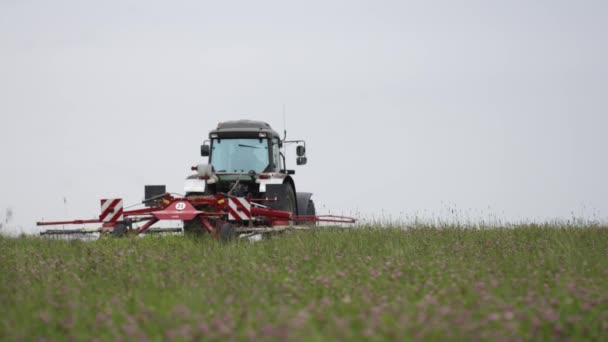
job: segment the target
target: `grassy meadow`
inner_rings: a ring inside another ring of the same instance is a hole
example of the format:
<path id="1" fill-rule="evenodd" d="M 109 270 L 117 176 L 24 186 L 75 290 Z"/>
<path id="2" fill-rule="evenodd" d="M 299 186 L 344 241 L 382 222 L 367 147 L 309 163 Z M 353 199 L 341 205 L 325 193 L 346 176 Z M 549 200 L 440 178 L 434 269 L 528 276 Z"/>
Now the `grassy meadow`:
<path id="1" fill-rule="evenodd" d="M 243 241 L 223 243 L 207 238 L 176 236 L 133 238 L 103 238 L 96 241 L 58 240 L 35 238 L 0 238 L 0 340 L 243 340 L 510 340 L 604 340 L 608 334 L 608 229 L 600 227 L 521 226 L 507 229 L 418 228 L 405 230 L 387 228 L 327 229 L 286 234 L 254 243 Z"/>

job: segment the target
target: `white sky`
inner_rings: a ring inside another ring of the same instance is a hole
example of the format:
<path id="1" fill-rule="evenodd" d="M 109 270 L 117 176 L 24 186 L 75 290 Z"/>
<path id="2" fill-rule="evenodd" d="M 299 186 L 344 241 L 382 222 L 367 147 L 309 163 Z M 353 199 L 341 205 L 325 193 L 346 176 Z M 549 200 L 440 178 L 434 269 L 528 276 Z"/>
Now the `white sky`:
<path id="1" fill-rule="evenodd" d="M 288 137 L 307 139 L 309 165 L 297 168 L 296 183 L 299 190 L 314 192 L 318 210 L 378 217 L 449 216 L 452 208 L 474 219 L 539 220 L 577 216 L 606 218 L 608 214 L 608 162 L 606 157 L 608 117 L 608 2 L 604 1 L 216 1 L 46 1 L 0 0 L 0 220 L 9 206 L 14 212 L 13 226 L 36 232 L 35 220 L 97 217 L 100 197 L 123 197 L 128 204 L 142 200 L 144 184 L 167 184 L 169 190 L 180 193 L 190 166 L 200 162 L 199 146 L 218 121 L 244 118 L 265 120 L 279 130 L 283 127 L 282 106 L 286 105 Z"/>

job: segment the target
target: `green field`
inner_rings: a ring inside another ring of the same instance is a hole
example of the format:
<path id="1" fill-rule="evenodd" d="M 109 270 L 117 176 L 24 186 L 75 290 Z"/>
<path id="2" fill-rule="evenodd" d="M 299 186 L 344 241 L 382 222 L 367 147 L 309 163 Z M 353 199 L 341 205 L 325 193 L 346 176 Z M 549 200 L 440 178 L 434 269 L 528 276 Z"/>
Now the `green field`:
<path id="1" fill-rule="evenodd" d="M 254 243 L 243 241 L 221 243 L 211 239 L 176 236 L 114 239 L 110 238 L 90 242 L 53 240 L 33 238 L 0 238 L 0 340 L 141 340 L 198 340 L 202 339 L 271 340 L 402 340 L 407 339 L 450 340 L 532 340 L 547 339 L 604 340 L 608 334 L 608 228 L 597 227 L 521 226 L 516 228 L 479 230 L 451 228 L 383 229 L 329 229 L 287 234 Z"/>

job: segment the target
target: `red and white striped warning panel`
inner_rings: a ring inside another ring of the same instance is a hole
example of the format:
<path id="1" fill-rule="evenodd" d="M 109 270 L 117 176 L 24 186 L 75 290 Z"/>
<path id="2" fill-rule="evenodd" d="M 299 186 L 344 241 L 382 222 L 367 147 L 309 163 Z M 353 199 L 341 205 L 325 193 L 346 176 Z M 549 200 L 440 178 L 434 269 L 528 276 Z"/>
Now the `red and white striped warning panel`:
<path id="1" fill-rule="evenodd" d="M 251 220 L 251 204 L 246 198 L 236 197 L 234 198 L 228 198 L 228 205 L 229 211 L 228 220 L 242 221 Z"/>
<path id="2" fill-rule="evenodd" d="M 101 199 L 101 213 L 98 219 L 102 222 L 115 222 L 123 220 L 123 203 L 122 199 Z"/>

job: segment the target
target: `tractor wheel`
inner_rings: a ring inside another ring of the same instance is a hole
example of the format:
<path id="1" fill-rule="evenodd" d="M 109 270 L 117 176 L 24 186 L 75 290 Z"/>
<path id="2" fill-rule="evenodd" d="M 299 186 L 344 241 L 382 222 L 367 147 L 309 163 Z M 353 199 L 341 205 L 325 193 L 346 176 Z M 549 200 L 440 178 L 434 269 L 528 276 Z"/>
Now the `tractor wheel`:
<path id="1" fill-rule="evenodd" d="M 296 205 L 296 197 L 292 186 L 287 185 L 286 196 L 285 201 L 283 205 L 284 209 L 282 210 L 287 211 L 292 213 L 295 215 L 297 214 Z"/>
<path id="2" fill-rule="evenodd" d="M 316 214 L 316 210 L 314 202 L 311 198 L 308 202 L 306 212 L 306 216 L 315 216 Z M 313 222 L 306 222 L 306 225 L 309 226 L 316 226 L 317 224 L 317 222 Z"/>
<path id="3" fill-rule="evenodd" d="M 282 184 L 278 185 L 267 185 L 266 192 L 265 196 L 269 198 L 277 198 L 277 201 L 272 202 L 268 203 L 268 206 L 273 209 L 277 210 L 290 212 L 297 216 L 297 212 L 296 195 L 294 189 L 290 184 Z"/>

